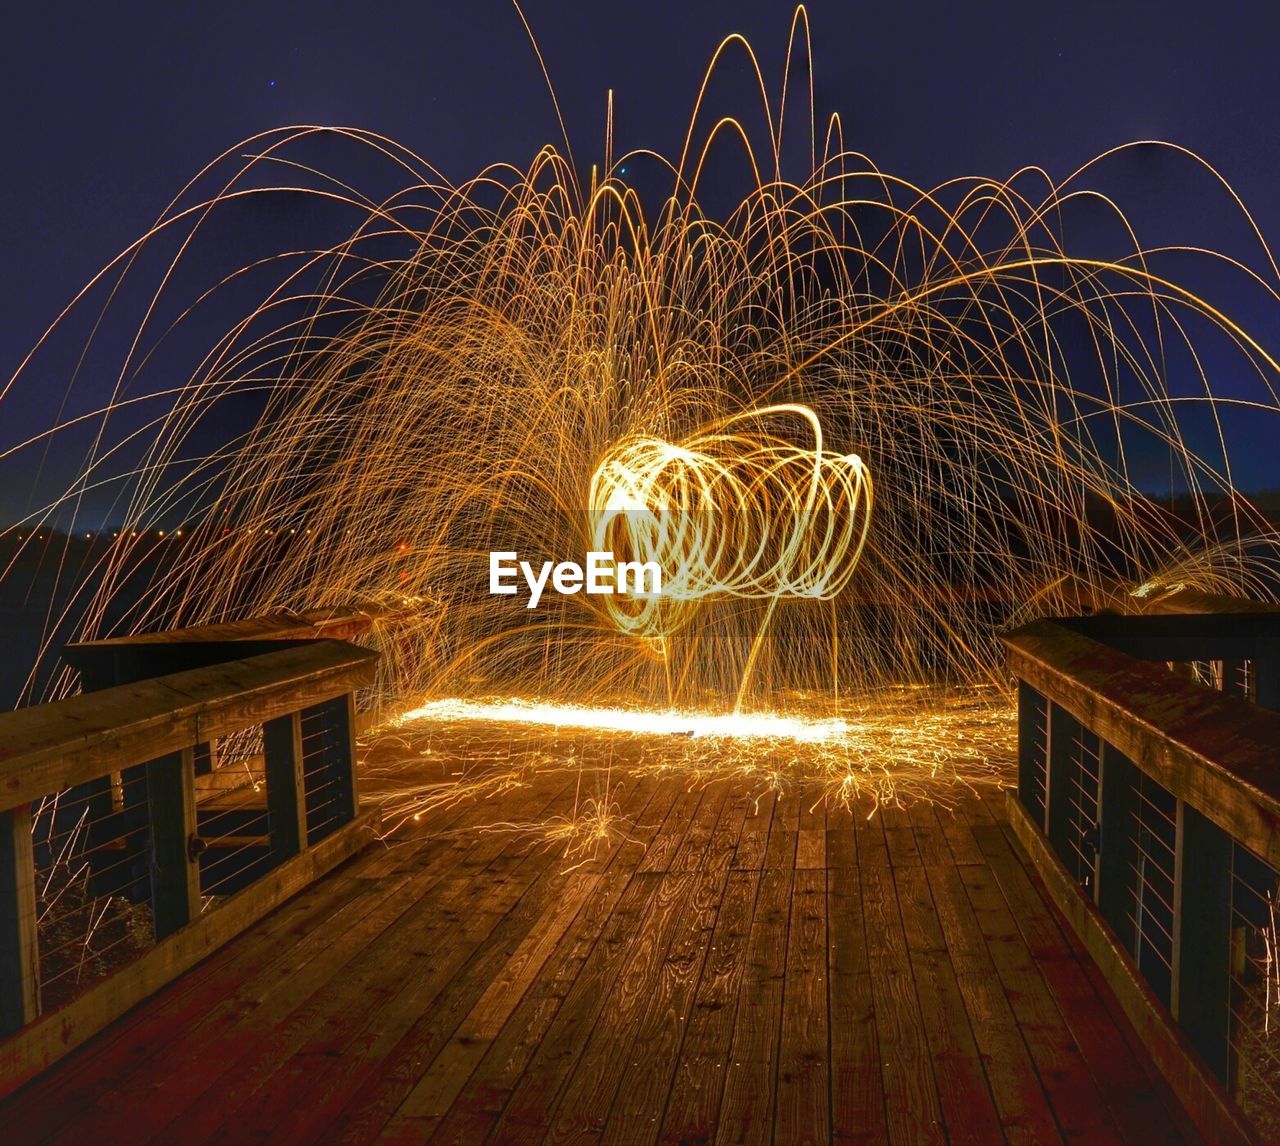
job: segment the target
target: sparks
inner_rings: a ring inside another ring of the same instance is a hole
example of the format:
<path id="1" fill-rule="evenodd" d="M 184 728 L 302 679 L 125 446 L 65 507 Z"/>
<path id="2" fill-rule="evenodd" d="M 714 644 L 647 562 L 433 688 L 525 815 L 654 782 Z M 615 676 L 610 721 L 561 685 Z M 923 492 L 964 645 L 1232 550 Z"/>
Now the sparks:
<path id="1" fill-rule="evenodd" d="M 650 711 L 617 707 L 602 707 L 534 701 L 520 698 L 490 701 L 450 698 L 430 701 L 403 714 L 397 724 L 420 722 L 484 722 L 593 730 L 625 734 L 745 740 L 793 741 L 799 743 L 837 742 L 848 735 L 851 726 L 843 719 L 816 719 L 772 713 L 709 714 L 677 711 Z"/>

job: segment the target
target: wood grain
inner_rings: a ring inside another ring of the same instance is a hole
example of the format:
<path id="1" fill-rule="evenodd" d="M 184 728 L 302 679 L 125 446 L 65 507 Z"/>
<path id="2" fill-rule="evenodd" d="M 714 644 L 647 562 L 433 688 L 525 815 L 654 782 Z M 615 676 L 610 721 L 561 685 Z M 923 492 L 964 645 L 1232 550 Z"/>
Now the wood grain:
<path id="1" fill-rule="evenodd" d="M 691 787 L 673 778 L 633 777 L 613 793 L 627 829 L 595 857 L 571 863 L 534 835 L 482 830 L 497 821 L 537 822 L 572 810 L 574 775 L 542 774 L 498 801 L 462 805 L 407 827 L 389 846 L 370 850 L 255 925 L 65 1062 L 0 1105 L 5 1135 L 17 1141 L 256 1141 L 504 1143 L 581 1141 L 670 1142 L 1182 1141 L 1189 1135 L 1105 985 L 1090 974 L 1009 836 L 1000 803 L 964 796 L 954 812 L 926 805 L 875 814 L 823 808 L 798 792 L 760 799 L 727 785 Z"/>

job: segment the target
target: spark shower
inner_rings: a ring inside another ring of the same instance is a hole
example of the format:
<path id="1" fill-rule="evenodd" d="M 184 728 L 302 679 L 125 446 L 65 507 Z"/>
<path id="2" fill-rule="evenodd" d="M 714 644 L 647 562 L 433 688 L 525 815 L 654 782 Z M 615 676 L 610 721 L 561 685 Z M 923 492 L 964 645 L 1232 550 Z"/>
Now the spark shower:
<path id="1" fill-rule="evenodd" d="M 40 381 L 43 360 L 71 343 L 81 371 L 116 379 L 110 401 L 86 403 L 74 379 L 65 417 L 5 456 L 36 457 L 54 434 L 86 436 L 89 451 L 79 477 L 23 525 L 27 531 L 109 502 L 120 536 L 79 571 L 48 624 L 47 659 L 56 639 L 221 621 L 281 609 L 393 602 L 412 618 L 380 629 L 386 694 L 441 719 L 557 723 L 671 734 L 690 721 L 617 717 L 618 711 L 753 719 L 748 740 L 792 716 L 840 731 L 825 739 L 820 772 L 847 790 L 864 771 L 917 766 L 934 775 L 959 742 L 1000 741 L 1010 727 L 995 630 L 1034 615 L 1076 611 L 1174 583 L 1274 597 L 1273 527 L 1232 479 L 1232 427 L 1279 414 L 1273 353 L 1236 312 L 1280 318 L 1280 271 L 1246 209 L 1206 162 L 1170 143 L 1117 148 L 1057 182 L 1040 169 L 916 188 L 847 146 L 839 116 L 820 119 L 813 104 L 807 17 L 797 9 L 782 86 L 762 74 L 747 43 L 729 36 L 713 56 L 679 153 L 614 155 L 610 100 L 600 163 L 578 166 L 567 143 L 542 148 L 527 167 L 499 164 L 456 186 L 403 146 L 366 130 L 306 127 L 268 131 L 220 156 L 66 309 L 6 388 L 0 407 Z M 516 550 L 536 563 L 599 550 L 663 565 L 662 596 L 553 594 L 531 613 L 487 593 L 487 554 Z M 1239 250 L 1144 240 L 1144 206 L 1106 195 L 1107 171 L 1153 146 L 1179 167 L 1207 210 L 1239 216 Z M 341 238 L 241 253 L 229 239 L 239 219 L 280 203 L 296 208 L 293 224 Z M 759 87 L 740 117 L 710 115 L 708 91 L 727 58 L 746 62 Z M 186 522 L 184 542 L 152 565 L 158 530 Z M 960 719 L 958 696 L 987 698 L 1003 716 Z"/>

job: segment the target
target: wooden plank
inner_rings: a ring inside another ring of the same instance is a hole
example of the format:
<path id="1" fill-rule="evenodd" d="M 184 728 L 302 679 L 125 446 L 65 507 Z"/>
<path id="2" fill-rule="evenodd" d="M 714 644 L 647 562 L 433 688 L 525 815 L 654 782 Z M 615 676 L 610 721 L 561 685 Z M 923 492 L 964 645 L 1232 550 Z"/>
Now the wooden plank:
<path id="1" fill-rule="evenodd" d="M 732 869 L 726 877 L 724 893 L 693 1004 L 682 1051 L 675 1065 L 674 1078 L 658 1139 L 670 1143 L 705 1143 L 714 1140 L 730 1053 L 737 1004 L 747 969 L 747 950 L 761 874 L 757 868 Z"/>
<path id="2" fill-rule="evenodd" d="M 576 866 L 568 875 L 568 885 L 554 892 L 554 898 L 542 900 L 541 914 L 515 949 L 505 954 L 506 960 L 496 974 L 490 974 L 481 963 L 471 974 L 481 992 L 454 1030 L 440 1015 L 451 1008 L 431 1004 L 431 1024 L 452 1032 L 424 1073 L 404 1097 L 379 1136 L 393 1140 L 401 1136 L 420 1142 L 438 1126 L 553 954 L 560 941 L 601 886 L 601 877 L 593 860 L 586 866 Z M 416 1045 L 413 1060 L 427 1062 L 431 1051 Z M 466 974 L 448 988 L 450 997 L 466 993 L 460 986 Z M 607 854 L 603 867 L 607 871 L 622 848 Z M 632 786 L 642 797 L 646 790 L 632 781 Z M 461 1010 L 455 1002 L 452 1011 Z"/>
<path id="3" fill-rule="evenodd" d="M 1057 1140 L 1060 1133 L 981 929 L 968 898 L 966 887 L 939 823 L 958 823 L 958 815 L 923 803 L 911 809 L 937 920 L 1006 1141 L 1031 1145 Z M 971 833 L 966 833 L 967 840 L 975 842 Z"/>
<path id="4" fill-rule="evenodd" d="M 826 976 L 827 948 L 826 870 L 799 867 L 800 849 L 792 891 L 780 1040 L 775 1125 L 775 1138 L 788 1143 L 824 1143 L 830 1140 L 830 1066 L 828 1052 L 829 1019 Z M 822 838 L 814 829 L 801 829 L 801 838 L 807 830 Z"/>
<path id="5" fill-rule="evenodd" d="M 637 871 L 627 886 L 600 939 L 591 952 L 509 1098 L 490 1136 L 494 1142 L 524 1141 L 543 1136 L 569 1071 L 579 1062 L 601 1011 L 613 1008 L 623 972 L 629 961 L 632 937 L 644 930 L 650 909 L 665 878 L 662 873 Z"/>
<path id="6" fill-rule="evenodd" d="M 959 814 L 955 809 L 940 807 L 935 808 L 937 822 L 948 847 L 954 864 L 973 864 L 986 865 L 986 860 L 972 833 L 968 816 Z M 968 796 L 964 803 L 981 800 L 981 796 Z M 1003 794 L 996 793 L 1002 800 Z"/>
<path id="7" fill-rule="evenodd" d="M 924 865 L 907 865 L 893 869 L 909 956 L 909 965 L 930 1050 L 945 1126 L 949 1137 L 958 1141 L 996 1141 L 1001 1135 L 1000 1122 L 954 968 L 939 925 Z"/>
<path id="8" fill-rule="evenodd" d="M 85 992 L 82 996 L 43 1017 L 0 1045 L 0 1098 L 9 1093 L 96 1034 L 124 1012 L 231 939 L 283 901 L 363 848 L 376 834 L 377 816 L 368 812 L 317 846 L 274 869 L 271 873 L 225 901 L 217 909 L 204 914 L 132 963 L 128 968 Z"/>
<path id="9" fill-rule="evenodd" d="M 990 874 L 976 869 L 966 869 L 960 874 L 1007 999 L 1062 1134 L 1085 1141 L 1120 1142 L 1120 1135 L 1102 1094 L 1077 1045 L 1057 1011 L 1056 1000 L 1038 960 L 1033 959 L 1020 940 L 1017 927 Z"/>
<path id="10" fill-rule="evenodd" d="M 547 1133 L 553 1138 L 605 1131 L 628 1063 L 635 1058 L 635 1040 L 656 1007 L 666 1011 L 665 985 L 676 1004 L 671 1013 L 679 1013 L 680 991 L 690 986 L 688 973 L 675 974 L 682 964 L 699 966 L 710 931 L 685 948 L 690 938 L 685 927 L 687 911 L 701 912 L 708 909 L 708 899 L 718 903 L 719 874 L 699 877 L 696 867 L 714 831 L 701 824 L 688 835 L 695 843 L 678 853 L 682 865 L 664 874 L 643 926 L 631 937 L 626 965 L 615 985 L 608 1009 L 599 1017 L 559 1097 Z M 715 785 L 719 792 L 707 789 L 705 817 L 715 816 L 724 802 L 724 785 Z M 656 1134 L 663 1110 L 645 1112 L 646 1119 L 651 1119 L 650 1133 Z M 663 984 L 664 971 L 672 972 Z M 677 957 L 668 959 L 673 948 Z"/>
<path id="11" fill-rule="evenodd" d="M 447 1043 L 405 1097 L 381 1136 L 393 1138 L 404 1132 L 422 1140 L 446 1114 L 467 1081 L 582 908 L 600 886 L 600 875 L 580 871 L 573 873 L 545 912 L 519 942 L 462 1020 Z"/>
<path id="12" fill-rule="evenodd" d="M 572 976 L 581 966 L 629 883 L 633 872 L 624 866 L 601 875 L 599 884 L 494 1040 L 485 1047 L 482 1058 L 459 1091 L 450 1108 L 433 1135 L 433 1140 L 466 1143 L 485 1141 L 512 1092 L 542 1042 L 563 1001 L 563 995 L 550 991 L 549 982 L 562 975 Z"/>
<path id="13" fill-rule="evenodd" d="M 608 981 L 607 964 L 624 950 L 626 920 L 637 920 L 655 884 L 632 880 L 646 840 L 658 831 L 675 799 L 676 787 L 669 782 L 659 786 L 632 831 L 641 847 L 625 844 L 617 849 L 605 877 L 605 891 L 592 898 L 561 946 L 466 1084 L 434 1137 L 441 1141 L 478 1142 L 487 1138 L 501 1116 L 506 1119 L 504 1134 L 518 1136 L 535 1131 L 521 1125 L 519 1105 L 540 1093 L 554 1095 L 557 1063 L 571 1061 L 575 1050 L 571 1032 L 585 1028 L 587 1005 L 601 1003 L 591 995 Z"/>
<path id="14" fill-rule="evenodd" d="M 686 829 L 676 853 L 672 856 L 667 870 L 674 872 L 701 870 L 715 833 L 720 823 L 720 817 L 729 795 L 729 786 L 724 782 L 716 782 L 703 789 L 702 798 Z M 717 841 L 723 846 L 725 841 L 721 838 Z"/>
<path id="15" fill-rule="evenodd" d="M 828 937 L 827 961 L 831 1072 L 830 1123 L 833 1142 L 877 1142 L 886 1138 L 881 1062 L 875 1027 L 875 1008 L 867 952 L 872 939 L 866 929 L 863 914 L 853 821 L 849 811 L 829 812 L 826 844 Z"/>
<path id="16" fill-rule="evenodd" d="M 283 611 L 262 616 L 226 622 L 68 644 L 68 650 L 97 649 L 133 649 L 164 645 L 255 640 L 311 640 L 323 637 L 348 640 L 367 631 L 373 624 L 394 611 L 372 611 L 338 608 L 321 608 L 301 612 Z"/>
<path id="17" fill-rule="evenodd" d="M 45 1137 L 56 1126 L 91 1106 L 98 1096 L 114 1088 L 127 1087 L 141 1072 L 162 1070 L 158 1063 L 171 1057 L 167 1050 L 219 1010 L 224 1014 L 252 1004 L 257 985 L 289 978 L 306 954 L 309 936 L 326 925 L 341 928 L 369 910 L 369 901 L 359 901 L 373 882 L 391 881 L 413 869 L 425 867 L 442 872 L 450 870 L 449 853 L 470 848 L 473 839 L 448 832 L 463 809 L 455 808 L 431 817 L 432 835 L 423 824 L 409 843 L 373 848 L 319 882 L 308 885 L 246 931 L 239 941 L 221 948 L 101 1034 L 91 1044 L 40 1083 L 41 1103 L 25 1103 L 21 1111 L 10 1110 L 8 1123 L 19 1136 Z M 405 858 L 411 854 L 414 861 L 406 867 Z"/>
<path id="18" fill-rule="evenodd" d="M 371 986 L 368 971 L 386 973 L 394 960 L 371 954 L 373 939 L 412 931 L 410 921 L 429 887 L 440 904 L 436 940 L 445 944 L 466 944 L 473 927 L 493 928 L 501 913 L 463 911 L 462 902 L 471 880 L 450 871 L 422 869 L 398 875 L 344 918 L 327 921 L 294 949 L 285 974 L 252 980 L 196 1024 L 165 1060 L 165 1102 L 152 1104 L 132 1117 L 134 1129 L 166 1138 L 180 1133 L 186 1141 L 209 1135 L 230 1120 L 268 1084 L 278 1079 L 278 1068 L 290 1059 L 289 1050 L 323 1020 L 329 1008 L 339 1009 L 358 990 L 356 1005 L 368 1010 Z M 112 1115 L 111 1104 L 99 1102 L 99 1117 Z M 429 946 L 433 937 L 430 932 L 422 937 Z M 117 1096 L 125 1104 L 128 1094 Z"/>
<path id="19" fill-rule="evenodd" d="M 895 870 L 908 866 L 917 867 L 923 862 L 919 849 L 913 824 L 905 807 L 884 804 L 877 814 L 876 819 L 880 826 L 889 866 Z M 881 834 L 871 830 L 865 835 L 869 844 L 873 849 L 880 847 Z"/>
<path id="20" fill-rule="evenodd" d="M 484 874 L 450 882 L 449 888 L 422 897 L 345 969 L 333 986 L 316 994 L 256 1050 L 256 1061 L 263 1064 L 254 1074 L 266 1077 L 228 1117 L 228 1104 L 212 1089 L 201 1104 L 197 1125 L 218 1125 L 222 1136 L 236 1141 L 281 1126 L 296 1136 L 305 1124 L 313 1127 L 303 1138 L 317 1137 L 328 1127 L 313 1124 L 310 1109 L 294 1107 L 318 1063 L 331 1059 L 340 1064 L 353 1039 L 387 1048 L 372 1090 L 389 1101 L 365 1102 L 356 1119 L 348 1115 L 347 1132 L 395 1136 L 387 1120 L 415 1090 L 415 1079 L 448 1044 L 449 1036 L 468 1009 L 479 1004 L 501 965 L 530 937 L 538 920 L 559 893 L 568 898 L 551 853 L 542 848 L 528 855 L 524 866 L 490 883 L 480 906 L 476 905 L 475 886 Z M 417 1095 L 429 1106 L 438 1077 L 433 1075 Z M 184 1134 L 195 1110 L 174 1121 Z M 511 839 L 503 854 L 521 843 Z"/>
<path id="21" fill-rule="evenodd" d="M 385 1141 L 516 1142 L 580 1136 L 672 1141 L 801 1141 L 810 1136 L 882 1141 L 888 1137 L 883 1080 L 900 1075 L 911 1053 L 878 1036 L 894 1024 L 913 1026 L 929 1074 L 954 1079 L 978 1061 L 1003 1124 L 992 1133 L 1014 1140 L 1054 1141 L 1058 1132 L 1013 1011 L 1054 1029 L 1026 1037 L 1075 1046 L 1054 991 L 1079 989 L 1050 969 L 1035 988 L 1036 960 L 1056 958 L 1042 936 L 1034 958 L 999 882 L 984 864 L 960 864 L 931 807 L 866 819 L 823 809 L 823 867 L 802 867 L 808 803 L 783 807 L 755 866 L 737 868 L 752 804 L 724 785 L 701 791 L 695 824 L 677 782 L 643 779 L 617 797 L 632 838 L 567 873 L 533 836 L 478 831 L 498 819 L 532 823 L 558 810 L 573 778 L 567 775 L 453 812 L 436 838 L 411 824 L 405 846 L 372 854 L 332 897 L 312 888 L 313 910 L 281 913 L 292 921 L 260 939 L 263 958 L 216 956 L 217 976 L 200 967 L 198 993 L 180 982 L 151 1004 L 163 1017 L 152 1039 L 143 1021 L 113 1055 L 124 1081 L 102 1065 L 61 1091 L 61 1140 L 73 1140 L 86 1124 L 126 1126 L 134 1137 Z M 1100 1024 L 1081 1035 L 1126 1084 L 1145 1077 L 1114 1024 L 1108 1051 Z M 991 851 L 1003 830 L 978 801 L 965 800 L 960 835 Z M 989 904 L 977 913 L 964 880 L 984 875 L 1012 938 L 992 938 Z M 52 1138 L 32 1115 L 34 1090 L 4 1125 L 24 1141 Z M 948 1108 L 952 1137 L 983 1133 L 988 1118 Z M 901 1108 L 913 1100 L 888 1095 L 900 1139 L 919 1140 Z M 1121 1100 L 1086 1071 L 1095 1109 Z M 634 874 L 659 835 L 662 871 Z M 1156 1114 L 1142 1128 L 1175 1142 L 1178 1131 Z M 1133 1138 L 1147 1089 L 1121 1122 L 1125 1138 Z M 1049 1009 L 1026 1008 L 1012 995 L 1037 990 Z M 1046 1084 L 1067 1100 L 1049 1057 Z M 970 1037 L 942 1032 L 940 1015 Z M 898 999 L 904 982 L 917 1016 Z M 640 956 L 636 938 L 657 933 Z"/>
<path id="22" fill-rule="evenodd" d="M 565 877 L 552 850 L 517 839 L 485 869 L 474 872 L 471 886 L 484 890 L 482 902 L 489 906 L 495 888 L 519 888 L 522 894 L 504 908 L 504 918 L 488 925 L 486 932 L 463 955 L 453 976 L 415 976 L 409 988 L 400 992 L 365 1026 L 359 1045 L 358 1087 L 348 1087 L 342 1079 L 338 1090 L 350 1096 L 342 1106 L 345 1139 L 360 1142 L 389 1133 L 388 1126 L 437 1056 L 449 1052 L 452 1037 L 471 1009 L 478 1004 L 491 980 L 548 911 Z M 438 1119 L 444 1111 L 435 1111 L 431 1089 L 420 1091 L 404 1119 L 415 1138 L 423 1133 L 417 1121 Z M 443 1065 L 445 1085 L 455 1085 L 450 1060 L 461 1075 L 456 1081 L 460 1086 L 469 1074 L 466 1063 L 450 1052 Z M 573 794 L 572 783 L 557 792 L 561 807 Z M 338 1050 L 342 1044 L 331 1039 L 324 1046 Z M 543 809 L 548 815 L 558 806 L 554 800 Z M 584 876 L 595 874 L 581 869 L 571 874 Z M 432 967 L 448 953 L 433 958 Z"/>
<path id="23" fill-rule="evenodd" d="M 1086 951 L 1075 940 L 1070 925 L 1056 912 L 1006 821 L 1001 821 L 993 831 L 981 830 L 977 834 L 992 863 L 990 867 L 1008 911 L 1024 941 L 1033 966 L 1041 972 L 1063 1024 L 1095 1082 L 1120 1133 L 1128 1142 L 1143 1143 L 1156 1131 L 1172 1142 L 1179 1137 L 1164 1083 L 1134 1053 L 1129 1024 L 1114 994 L 1106 988 L 1100 993 L 1084 967 L 1089 961 Z"/>
<path id="24" fill-rule="evenodd" d="M 31 809 L 29 804 L 0 813 L 0 1036 L 8 1036 L 36 1020 L 40 1008 L 40 975 Z"/>
<path id="25" fill-rule="evenodd" d="M 748 947 L 747 967 L 738 996 L 732 1042 L 716 1130 L 716 1142 L 762 1143 L 771 1141 L 776 1097 L 778 1042 L 780 1036 L 793 866 L 767 861 L 762 873 Z M 776 816 L 770 840 L 788 835 Z"/>
<path id="26" fill-rule="evenodd" d="M 677 853 L 688 823 L 690 792 L 684 791 L 671 802 L 605 932 L 573 982 L 544 1039 L 515 1088 L 492 1134 L 497 1141 L 546 1133 L 576 1076 L 580 1087 L 595 1061 L 590 1047 L 612 1046 L 611 1036 L 626 1015 L 634 1015 L 643 1002 L 644 970 L 663 956 L 669 944 L 672 908 L 696 879 L 687 872 L 671 876 L 646 868 L 654 862 L 666 866 Z M 588 1070 L 579 1074 L 578 1069 L 585 1061 Z"/>
<path id="27" fill-rule="evenodd" d="M 708 844 L 694 869 L 701 873 L 692 895 L 680 909 L 673 940 L 650 991 L 644 1014 L 636 1027 L 625 1068 L 605 1124 L 602 1141 L 629 1142 L 639 1133 L 655 1139 L 660 1131 L 694 1011 L 694 1000 L 710 951 L 746 806 L 744 800 L 720 800 L 718 818 Z M 727 1036 L 722 1049 L 727 1051 Z"/>
<path id="28" fill-rule="evenodd" d="M 818 794 L 811 793 L 801 797 L 798 817 L 796 865 L 797 870 L 811 869 L 815 870 L 826 869 L 825 849 L 826 838 L 827 806 L 825 800 Z"/>
<path id="29" fill-rule="evenodd" d="M 371 853 L 367 851 L 334 873 L 334 879 L 311 885 L 224 946 L 100 1033 L 87 1045 L 42 1077 L 36 1086 L 9 1100 L 6 1125 L 20 1138 L 44 1138 L 91 1107 L 96 1095 L 127 1085 L 140 1073 L 159 1069 L 156 1057 L 209 1011 L 209 999 L 219 991 L 211 983 L 239 983 L 266 968 L 275 966 L 282 950 L 296 945 L 299 934 L 317 927 L 322 920 L 358 895 L 360 882 L 346 873 L 350 866 L 364 864 Z"/>
<path id="30" fill-rule="evenodd" d="M 0 809 L 10 808 L 94 779 L 131 764 L 142 763 L 292 712 L 305 705 L 353 691 L 373 680 L 378 654 L 337 642 L 319 641 L 302 647 L 80 695 L 49 704 L 0 714 Z"/>
<path id="31" fill-rule="evenodd" d="M 671 808 L 661 830 L 656 834 L 648 845 L 638 870 L 643 873 L 657 873 L 669 870 L 673 860 L 684 844 L 687 834 L 697 818 L 697 811 L 709 791 L 706 785 L 695 789 L 686 789 L 680 793 Z"/>
<path id="32" fill-rule="evenodd" d="M 766 868 L 779 868 L 791 871 L 795 869 L 799 831 L 799 800 L 794 792 L 780 793 L 776 800 L 763 862 Z"/>
<path id="33" fill-rule="evenodd" d="M 503 855 L 526 848 L 522 836 L 478 832 L 466 826 L 484 813 L 481 805 L 463 807 L 448 836 L 454 844 L 441 860 L 420 849 L 405 872 L 409 877 L 428 875 L 434 882 L 414 882 L 405 912 L 345 967 L 330 988 L 317 990 L 252 1052 L 257 1066 L 247 1077 L 233 1072 L 230 1085 L 214 1086 L 180 1118 L 184 1136 L 201 1127 L 226 1135 L 259 1134 L 282 1120 L 305 1139 L 331 1129 L 339 1112 L 388 1060 L 416 1019 L 506 916 L 505 907 L 519 898 L 537 873 L 498 875 L 495 868 Z M 538 816 L 569 790 L 561 777 L 549 795 L 544 785 L 517 794 L 516 812 Z M 496 879 L 502 887 L 473 918 L 467 907 L 477 880 Z M 429 848 L 441 842 L 440 837 L 426 842 Z"/>
<path id="34" fill-rule="evenodd" d="M 726 784 L 726 799 L 709 845 L 704 856 L 700 860 L 700 868 L 705 871 L 714 870 L 724 874 L 732 869 L 747 817 L 754 805 L 754 801 L 746 794 L 734 790 L 732 784 Z"/>
<path id="35" fill-rule="evenodd" d="M 919 1143 L 945 1140 L 944 1123 L 928 1042 L 912 976 L 903 972 L 909 965 L 909 956 L 881 815 L 876 816 L 858 831 L 858 856 L 864 918 L 868 934 L 877 937 L 867 953 L 872 987 L 877 1004 L 875 1015 L 877 1039 L 881 1058 L 886 1122 L 890 1140 Z"/>
<path id="36" fill-rule="evenodd" d="M 760 869 L 763 864 L 777 797 L 770 791 L 754 798 L 747 813 L 732 862 L 733 869 Z"/>

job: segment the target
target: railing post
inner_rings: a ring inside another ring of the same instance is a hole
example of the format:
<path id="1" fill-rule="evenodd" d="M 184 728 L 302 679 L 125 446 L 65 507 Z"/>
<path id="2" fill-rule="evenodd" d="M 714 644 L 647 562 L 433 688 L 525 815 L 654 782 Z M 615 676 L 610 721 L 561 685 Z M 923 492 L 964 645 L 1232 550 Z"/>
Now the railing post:
<path id="1" fill-rule="evenodd" d="M 154 932 L 157 941 L 184 926 L 199 915 L 200 891 L 194 783 L 194 751 L 191 747 L 147 763 L 146 770 L 152 853 L 151 860 L 152 904 Z"/>
<path id="2" fill-rule="evenodd" d="M 344 823 L 353 820 L 357 814 L 358 798 L 356 775 L 356 744 L 355 739 L 356 721 L 354 692 L 347 692 L 330 702 L 332 714 L 335 751 L 334 769 L 337 786 L 338 814 L 339 822 Z"/>
<path id="3" fill-rule="evenodd" d="M 1046 792 L 1047 773 L 1046 769 L 1048 701 L 1024 681 L 1019 681 L 1017 698 L 1018 708 L 1017 736 L 1018 740 L 1018 783 L 1019 797 L 1023 805 L 1038 823 L 1041 830 L 1045 830 Z M 1046 747 L 1042 748 L 1037 734 L 1043 718 Z"/>
<path id="4" fill-rule="evenodd" d="M 0 814 L 0 1036 L 14 1033 L 39 1016 L 39 959 L 31 806 L 24 804 Z"/>
<path id="5" fill-rule="evenodd" d="M 1070 786 L 1073 769 L 1079 767 L 1074 758 L 1073 742 L 1079 734 L 1079 724 L 1066 710 L 1052 702 L 1047 705 L 1047 722 L 1046 833 L 1056 854 L 1065 860 L 1068 851 Z"/>
<path id="6" fill-rule="evenodd" d="M 1221 1080 L 1227 1078 L 1229 1034 L 1231 909 L 1231 863 L 1232 843 L 1227 834 L 1185 802 L 1179 800 L 1177 841 L 1171 1012 L 1205 1062 Z"/>
<path id="7" fill-rule="evenodd" d="M 263 723 L 263 745 L 267 794 L 268 826 L 272 850 L 279 861 L 298 854 L 307 846 L 306 805 L 300 713 L 295 713 Z"/>
<path id="8" fill-rule="evenodd" d="M 1136 769 L 1125 755 L 1103 740 L 1100 751 L 1100 824 L 1096 902 L 1101 913 L 1118 935 L 1128 937 L 1127 948 L 1133 949 L 1132 922 L 1129 917 L 1129 904 L 1133 887 L 1132 873 L 1137 861 L 1134 817 Z"/>
<path id="9" fill-rule="evenodd" d="M 308 840 L 314 842 L 356 817 L 358 803 L 355 772 L 356 759 L 354 693 L 345 693 L 303 709 L 301 714 L 307 770 L 305 776 Z"/>

